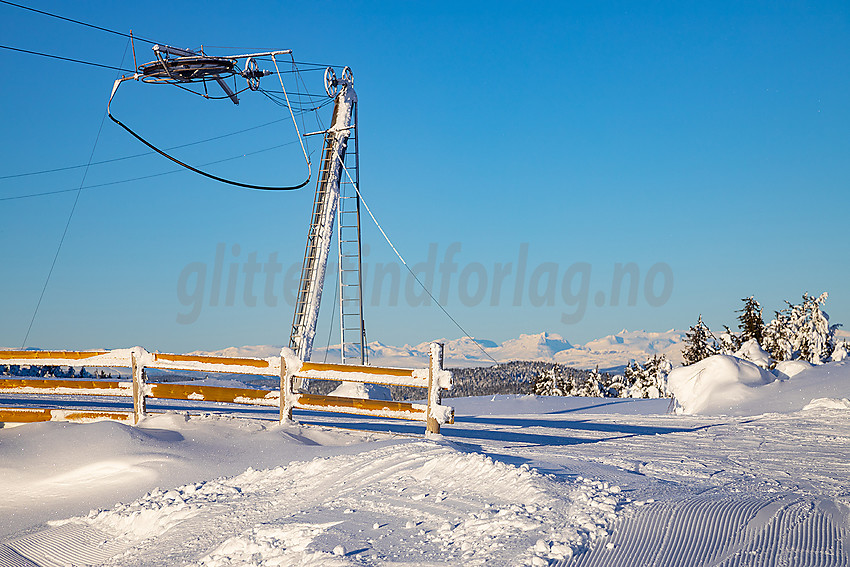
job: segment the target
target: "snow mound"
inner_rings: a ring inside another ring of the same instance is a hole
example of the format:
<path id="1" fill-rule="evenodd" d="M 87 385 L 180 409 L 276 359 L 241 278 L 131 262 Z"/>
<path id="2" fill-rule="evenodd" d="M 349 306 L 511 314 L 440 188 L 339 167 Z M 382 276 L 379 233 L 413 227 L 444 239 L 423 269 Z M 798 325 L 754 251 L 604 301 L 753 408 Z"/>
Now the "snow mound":
<path id="1" fill-rule="evenodd" d="M 766 413 L 786 413 L 827 407 L 844 409 L 842 400 L 850 397 L 850 361 L 836 362 L 815 366 L 800 361 L 780 362 L 772 374 L 749 361 L 726 355 L 715 355 L 692 365 L 674 369 L 668 377 L 668 386 L 679 404 L 678 411 L 682 413 L 717 415 L 760 415 Z"/>
<path id="2" fill-rule="evenodd" d="M 793 360 L 791 361 L 782 361 L 776 364 L 776 366 L 773 371 L 778 378 L 782 380 L 786 380 L 791 378 L 804 371 L 811 369 L 814 365 L 804 360 Z"/>
<path id="3" fill-rule="evenodd" d="M 683 413 L 710 413 L 737 405 L 750 397 L 750 390 L 773 382 L 777 377 L 752 362 L 729 355 L 714 355 L 692 365 L 676 368 L 668 375 L 668 387 L 673 393 Z"/>
<path id="4" fill-rule="evenodd" d="M 389 388 L 384 386 L 355 382 L 343 381 L 340 385 L 329 394 L 330 396 L 389 401 L 393 399 Z"/>
<path id="5" fill-rule="evenodd" d="M 772 360 L 770 356 L 759 344 L 754 338 L 744 342 L 738 351 L 733 354 L 738 358 L 744 359 L 749 361 L 764 369 L 769 369 Z"/>
<path id="6" fill-rule="evenodd" d="M 337 566 L 350 565 L 354 563 L 341 559 L 337 559 L 327 552 L 307 550 L 308 546 L 314 542 L 315 538 L 340 522 L 329 522 L 322 524 L 303 524 L 297 523 L 275 527 L 260 526 L 252 529 L 249 533 L 229 538 L 216 549 L 198 562 L 199 567 L 261 566 L 274 565 L 324 566 Z"/>
<path id="7" fill-rule="evenodd" d="M 833 409 L 846 410 L 850 409 L 850 399 L 846 398 L 839 399 L 833 398 L 815 398 L 802 409 L 806 411 L 825 409 Z"/>

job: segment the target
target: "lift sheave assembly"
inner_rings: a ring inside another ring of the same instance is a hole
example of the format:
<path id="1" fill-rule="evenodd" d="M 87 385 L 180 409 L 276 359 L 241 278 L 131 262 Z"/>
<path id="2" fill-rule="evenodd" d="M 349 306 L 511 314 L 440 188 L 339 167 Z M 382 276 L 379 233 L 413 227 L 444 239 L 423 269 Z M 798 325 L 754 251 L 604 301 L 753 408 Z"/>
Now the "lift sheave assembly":
<path id="1" fill-rule="evenodd" d="M 109 118 L 149 148 L 172 161 L 196 173 L 217 181 L 245 188 L 263 190 L 294 190 L 307 186 L 312 176 L 311 164 L 280 73 L 276 57 L 282 55 L 291 55 L 291 49 L 229 56 L 212 56 L 169 46 L 153 45 L 155 60 L 138 66 L 134 74 L 117 79 L 114 83 L 107 108 Z M 133 80 L 146 83 L 171 85 L 179 87 L 209 99 L 223 98 L 239 104 L 238 93 L 243 91 L 236 90 L 235 79 L 238 75 L 246 80 L 247 85 L 243 90 L 259 91 L 260 78 L 273 74 L 272 70 L 259 70 L 259 59 L 269 59 L 274 65 L 286 103 L 301 146 L 307 168 L 307 179 L 296 185 L 275 186 L 257 185 L 220 177 L 192 166 L 167 153 L 144 138 L 112 114 L 111 105 L 120 86 L 126 81 Z M 207 87 L 211 81 L 223 90 L 225 96 L 220 97 L 210 96 Z M 187 87 L 192 84 L 201 84 L 205 92 L 199 93 Z M 234 89 L 227 85 L 226 79 L 234 79 Z"/>

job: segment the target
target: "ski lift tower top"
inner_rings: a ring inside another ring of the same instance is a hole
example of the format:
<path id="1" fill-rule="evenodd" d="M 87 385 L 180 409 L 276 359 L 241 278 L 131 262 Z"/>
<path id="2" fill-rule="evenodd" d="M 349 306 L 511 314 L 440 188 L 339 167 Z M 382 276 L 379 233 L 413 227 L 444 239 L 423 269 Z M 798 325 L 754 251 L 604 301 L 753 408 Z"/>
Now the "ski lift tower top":
<path id="1" fill-rule="evenodd" d="M 240 187 L 265 190 L 292 190 L 305 186 L 312 178 L 312 169 L 275 57 L 282 54 L 291 54 L 291 50 L 285 50 L 237 55 L 217 56 L 169 46 L 155 45 L 153 49 L 156 59 L 137 67 L 133 75 L 123 77 L 115 81 L 107 108 L 109 118 L 147 146 L 181 166 L 212 179 Z M 179 85 L 201 83 L 204 87 L 204 94 L 192 91 L 207 98 L 206 85 L 208 81 L 216 82 L 233 104 L 240 104 L 236 93 L 224 80 L 237 75 L 245 79 L 251 91 L 259 90 L 260 79 L 273 72 L 259 69 L 258 60 L 270 58 L 275 67 L 293 124 L 301 145 L 308 171 L 307 179 L 298 185 L 282 186 L 263 186 L 223 178 L 189 165 L 170 155 L 144 138 L 114 116 L 111 111 L 111 104 L 120 85 L 129 79 L 145 83 Z M 357 102 L 352 71 L 346 66 L 338 79 L 332 67 L 325 70 L 325 91 L 335 102 L 332 121 L 329 129 L 315 134 L 324 134 L 324 144 L 290 336 L 290 346 L 302 361 L 310 361 L 336 217 L 339 255 L 339 308 L 342 361 L 358 357 L 360 364 L 366 364 L 366 343 L 363 313 L 359 183 L 359 156 L 356 131 Z"/>

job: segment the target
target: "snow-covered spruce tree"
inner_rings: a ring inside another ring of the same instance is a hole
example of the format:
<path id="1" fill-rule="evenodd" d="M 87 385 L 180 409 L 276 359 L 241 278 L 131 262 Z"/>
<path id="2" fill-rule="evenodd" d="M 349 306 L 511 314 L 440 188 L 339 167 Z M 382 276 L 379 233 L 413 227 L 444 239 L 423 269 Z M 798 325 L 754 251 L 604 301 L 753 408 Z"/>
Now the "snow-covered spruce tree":
<path id="1" fill-rule="evenodd" d="M 813 364 L 821 364 L 828 361 L 836 345 L 835 335 L 839 325 L 830 325 L 828 316 L 821 307 L 828 297 L 828 292 L 823 292 L 820 296 L 816 297 L 804 293 L 802 297 L 803 301 L 801 305 L 792 307 L 791 326 L 796 332 L 792 342 L 794 347 L 799 353 L 799 357 Z"/>
<path id="2" fill-rule="evenodd" d="M 672 369 L 672 365 L 663 354 L 656 354 L 646 360 L 642 367 L 642 371 L 638 380 L 632 388 L 631 397 L 652 398 L 670 397 L 667 387 L 667 376 Z"/>
<path id="3" fill-rule="evenodd" d="M 846 359 L 850 356 L 850 345 L 847 341 L 843 341 L 835 347 L 830 357 L 830 362 L 837 362 L 842 361 Z"/>
<path id="4" fill-rule="evenodd" d="M 574 382 L 571 395 L 577 396 L 596 397 L 606 397 L 610 396 L 611 377 L 605 373 L 600 373 L 598 366 L 588 374 L 582 382 Z"/>
<path id="5" fill-rule="evenodd" d="M 575 390 L 575 395 L 579 396 L 594 397 L 605 397 L 607 389 L 603 382 L 604 375 L 599 374 L 597 368 L 597 371 L 591 373 Z"/>
<path id="6" fill-rule="evenodd" d="M 776 361 L 802 359 L 814 364 L 820 364 L 828 361 L 836 345 L 836 333 L 839 325 L 830 325 L 828 316 L 821 307 L 829 295 L 825 292 L 816 297 L 803 293 L 802 303 L 794 305 L 786 301 L 787 307 L 781 311 L 777 311 L 775 319 L 764 327 L 763 346 Z"/>
<path id="7" fill-rule="evenodd" d="M 751 339 L 755 339 L 761 346 L 762 344 L 765 325 L 762 314 L 762 308 L 758 301 L 754 299 L 754 295 L 742 299 L 744 305 L 742 309 L 736 312 L 740 313 L 738 318 L 740 331 L 741 344 Z"/>
<path id="8" fill-rule="evenodd" d="M 718 353 L 715 339 L 708 327 L 703 322 L 700 315 L 698 319 L 698 323 L 690 328 L 685 337 L 683 355 L 684 365 L 690 365 Z"/>
<path id="9" fill-rule="evenodd" d="M 576 395 L 576 385 L 570 368 L 560 368 L 556 365 L 553 366 L 536 375 L 534 379 L 533 390 L 536 395 L 555 396 L 571 396 Z"/>
<path id="10" fill-rule="evenodd" d="M 620 382 L 616 385 L 617 397 L 630 397 L 630 393 L 633 388 L 641 379 L 644 369 L 634 360 L 630 360 L 625 369 Z"/>
<path id="11" fill-rule="evenodd" d="M 560 394 L 555 394 L 557 387 L 557 377 L 554 368 L 549 368 L 540 373 L 535 376 L 533 386 L 535 395 L 550 396 Z"/>
<path id="12" fill-rule="evenodd" d="M 657 398 L 669 396 L 666 384 L 667 376 L 672 369 L 672 365 L 663 354 L 657 354 L 647 358 L 643 365 L 631 360 L 624 373 L 623 382 L 628 386 L 620 391 L 620 397 L 643 398 Z"/>
<path id="13" fill-rule="evenodd" d="M 609 376 L 607 374 L 601 382 L 603 395 L 606 397 L 627 397 L 626 379 L 624 375 L 617 375 Z"/>
<path id="14" fill-rule="evenodd" d="M 561 387 L 564 396 L 576 396 L 578 387 L 575 379 L 572 374 L 568 374 L 561 377 Z"/>
<path id="15" fill-rule="evenodd" d="M 732 355 L 740 349 L 743 343 L 742 337 L 731 330 L 728 326 L 724 325 L 724 331 L 719 338 L 719 354 Z"/>
<path id="16" fill-rule="evenodd" d="M 763 331 L 763 347 L 775 361 L 784 361 L 792 359 L 794 349 L 791 340 L 792 334 L 789 324 L 789 313 L 790 303 L 788 308 L 775 312 L 775 317 L 765 327 Z"/>

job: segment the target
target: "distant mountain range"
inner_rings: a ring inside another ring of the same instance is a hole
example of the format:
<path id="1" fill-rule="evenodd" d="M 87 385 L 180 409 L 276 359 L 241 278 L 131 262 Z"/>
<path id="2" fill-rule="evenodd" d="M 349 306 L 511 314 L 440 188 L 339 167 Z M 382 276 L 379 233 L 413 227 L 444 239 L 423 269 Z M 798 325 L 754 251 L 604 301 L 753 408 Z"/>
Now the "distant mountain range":
<path id="1" fill-rule="evenodd" d="M 663 354 L 676 365 L 682 362 L 681 354 L 684 331 L 671 330 L 664 332 L 632 331 L 624 330 L 616 334 L 600 338 L 581 345 L 574 345 L 556 333 L 521 334 L 518 338 L 506 340 L 500 344 L 490 340 L 466 337 L 450 340 L 440 339 L 445 345 L 446 367 L 466 367 L 491 365 L 493 361 L 506 362 L 513 360 L 528 360 L 560 363 L 584 369 L 619 369 L 631 360 L 643 361 L 654 354 Z M 375 365 L 394 366 L 420 366 L 427 363 L 429 348 L 428 342 L 416 345 L 392 346 L 375 341 L 368 344 L 370 363 Z M 277 355 L 282 347 L 270 345 L 231 347 L 213 352 L 193 353 L 223 356 L 246 356 L 263 358 Z M 311 360 L 332 362 L 340 360 L 340 346 L 315 349 Z"/>

